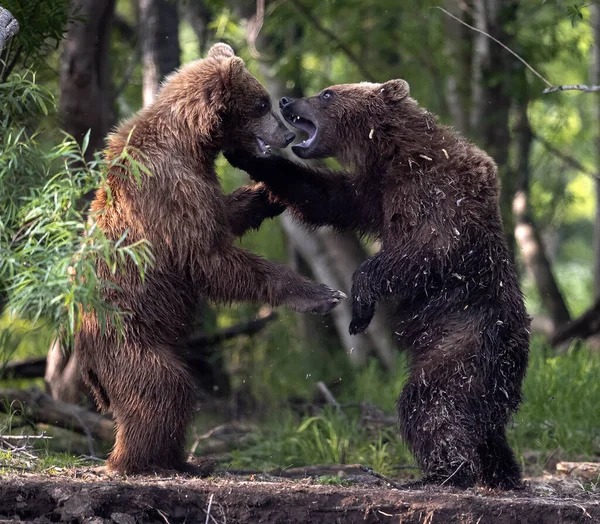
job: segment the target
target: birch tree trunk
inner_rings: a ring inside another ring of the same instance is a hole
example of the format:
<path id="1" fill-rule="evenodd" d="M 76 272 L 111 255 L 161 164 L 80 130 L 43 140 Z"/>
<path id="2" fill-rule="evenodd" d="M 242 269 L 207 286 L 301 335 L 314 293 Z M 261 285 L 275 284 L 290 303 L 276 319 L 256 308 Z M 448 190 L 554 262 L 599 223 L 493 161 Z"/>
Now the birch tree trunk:
<path id="1" fill-rule="evenodd" d="M 308 232 L 286 213 L 282 220 L 283 226 L 295 249 L 307 264 L 316 279 L 330 286 L 342 290 L 350 297 L 352 275 L 366 257 L 356 236 L 351 233 L 334 233 L 326 228 L 315 232 Z M 332 318 L 341 344 L 353 365 L 361 366 L 370 354 L 374 354 L 386 369 L 390 369 L 393 364 L 395 351 L 390 339 L 390 331 L 386 317 L 385 307 L 380 306 L 366 333 L 356 336 L 350 336 L 348 330 L 351 318 L 351 300 L 345 300 L 331 312 Z M 267 88 L 275 103 L 280 97 L 290 93 L 286 92 L 283 80 L 273 76 L 266 60 L 262 57 L 260 67 Z M 241 17 L 250 20 L 254 15 L 256 4 L 243 0 L 237 4 L 237 11 Z M 254 42 L 262 56 L 276 56 L 276 52 L 271 52 L 270 43 L 260 33 Z M 301 86 L 296 77 L 294 96 L 302 96 Z"/>
<path id="2" fill-rule="evenodd" d="M 515 236 L 517 244 L 522 254 L 525 265 L 532 274 L 542 302 L 552 324 L 550 332 L 554 332 L 570 321 L 570 315 L 555 278 L 540 235 L 534 220 L 529 202 L 530 180 L 530 169 L 529 162 L 533 135 L 527 113 L 527 101 L 523 100 L 519 105 L 516 126 L 517 134 L 515 138 L 518 145 L 518 178 L 517 189 L 513 202 L 513 211 L 516 223 Z"/>
<path id="3" fill-rule="evenodd" d="M 139 18 L 143 71 L 143 102 L 145 107 L 152 103 L 164 77 L 179 67 L 181 53 L 178 36 L 179 20 L 176 2 L 164 0 L 139 0 Z"/>
<path id="4" fill-rule="evenodd" d="M 500 46 L 484 35 L 478 33 L 474 36 L 473 45 L 472 78 L 472 103 L 470 119 L 471 136 L 479 139 L 482 146 L 497 162 L 502 188 L 500 203 L 505 231 L 511 252 L 514 252 L 514 222 L 512 214 L 512 202 L 515 189 L 514 184 L 514 175 L 509 164 L 509 149 L 510 143 L 509 116 L 513 98 L 512 81 L 513 76 L 512 57 Z M 474 0 L 474 26 L 490 34 L 510 47 L 511 39 L 506 30 L 507 26 L 516 20 L 518 4 L 515 0 Z"/>
<path id="5" fill-rule="evenodd" d="M 470 59 L 472 32 L 456 21 L 449 17 L 444 17 L 444 26 L 446 37 L 446 45 L 444 49 L 446 58 L 451 65 L 451 71 L 447 74 L 446 89 L 446 101 L 455 128 L 465 136 L 469 133 L 469 121 L 468 106 L 470 91 L 469 77 L 470 71 Z M 465 12 L 455 0 L 445 0 L 444 5 L 445 9 L 461 20 L 465 20 Z"/>

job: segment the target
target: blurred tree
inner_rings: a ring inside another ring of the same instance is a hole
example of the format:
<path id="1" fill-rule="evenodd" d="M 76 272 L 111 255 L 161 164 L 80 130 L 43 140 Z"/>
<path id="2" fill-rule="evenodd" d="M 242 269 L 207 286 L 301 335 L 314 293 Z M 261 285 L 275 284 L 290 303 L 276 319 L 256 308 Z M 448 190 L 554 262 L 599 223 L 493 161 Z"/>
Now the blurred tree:
<path id="1" fill-rule="evenodd" d="M 178 68 L 180 64 L 179 25 L 179 18 L 177 5 L 174 1 L 164 0 L 139 0 L 139 29 L 142 51 L 143 75 L 143 102 L 145 106 L 152 103 L 164 77 Z"/>
<path id="2" fill-rule="evenodd" d="M 110 49 L 111 27 L 116 0 L 73 0 L 72 11 L 77 18 L 70 22 L 63 45 L 60 73 L 60 110 L 63 128 L 80 142 L 89 130 L 91 130 L 86 159 L 91 159 L 95 151 L 103 149 L 104 139 L 109 129 L 114 123 L 115 117 L 111 102 Z"/>

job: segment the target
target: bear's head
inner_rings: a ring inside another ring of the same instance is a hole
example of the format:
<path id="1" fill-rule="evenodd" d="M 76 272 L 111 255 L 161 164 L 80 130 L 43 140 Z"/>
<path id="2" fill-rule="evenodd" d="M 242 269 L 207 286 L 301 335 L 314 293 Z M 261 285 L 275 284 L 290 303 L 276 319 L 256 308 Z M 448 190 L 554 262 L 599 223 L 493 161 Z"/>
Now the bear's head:
<path id="1" fill-rule="evenodd" d="M 398 122 L 403 120 L 402 115 L 407 109 L 417 107 L 415 101 L 409 96 L 410 90 L 407 81 L 396 79 L 381 84 L 367 83 L 336 85 L 325 89 L 315 96 L 300 99 L 282 98 L 280 102 L 281 113 L 290 124 L 308 134 L 308 138 L 292 148 L 295 154 L 303 159 L 314 158 L 336 157 L 342 159 L 353 157 L 352 150 L 365 149 L 368 144 L 373 143 L 374 133 L 385 133 L 394 120 Z"/>
<path id="2" fill-rule="evenodd" d="M 259 81 L 246 69 L 244 61 L 235 55 L 233 50 L 228 44 L 218 43 L 211 47 L 205 59 L 189 63 L 183 67 L 166 81 L 160 96 L 171 105 L 171 111 L 180 116 L 198 134 L 212 139 L 219 138 L 219 148 L 239 148 L 262 154 L 269 154 L 271 148 L 285 148 L 296 136 L 289 130 L 273 110 L 269 94 Z"/>

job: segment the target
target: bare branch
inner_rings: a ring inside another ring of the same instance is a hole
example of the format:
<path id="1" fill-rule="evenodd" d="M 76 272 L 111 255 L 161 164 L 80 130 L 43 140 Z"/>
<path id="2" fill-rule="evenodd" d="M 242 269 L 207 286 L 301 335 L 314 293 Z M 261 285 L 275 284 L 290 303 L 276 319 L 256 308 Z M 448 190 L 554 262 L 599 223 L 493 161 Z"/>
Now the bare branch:
<path id="1" fill-rule="evenodd" d="M 44 440 L 48 439 L 49 440 L 54 438 L 54 437 L 43 434 L 41 435 L 0 435 L 0 439 L 3 440 Z"/>
<path id="2" fill-rule="evenodd" d="M 264 0 L 256 0 L 256 13 L 248 20 L 247 33 L 247 40 L 251 56 L 254 58 L 260 59 L 261 55 L 256 46 L 256 41 L 264 23 L 264 18 L 265 4 Z"/>
<path id="3" fill-rule="evenodd" d="M 526 61 L 520 56 L 500 41 L 484 31 L 468 24 L 443 8 L 439 6 L 432 7 L 440 10 L 444 13 L 470 29 L 474 31 L 482 34 L 494 41 L 515 57 L 521 62 L 533 73 L 545 83 L 548 87 L 543 90 L 543 94 L 552 93 L 552 92 L 574 90 L 585 92 L 600 92 L 600 85 L 593 85 L 589 86 L 580 84 L 572 85 L 565 85 L 555 86 L 535 69 Z"/>
<path id="4" fill-rule="evenodd" d="M 531 71 L 546 84 L 551 88 L 554 86 L 544 77 L 538 72 L 527 62 L 516 53 L 504 44 L 489 34 L 482 30 L 468 24 L 459 18 L 449 12 L 443 8 L 439 6 L 435 6 L 433 7 L 440 10 L 444 13 L 472 30 L 482 34 L 489 38 L 501 46 L 509 52 L 525 65 Z"/>
<path id="5" fill-rule="evenodd" d="M 402 485 L 387 477 L 376 472 L 371 468 L 363 465 L 359 465 L 360 469 L 364 472 L 379 479 L 388 484 L 392 488 L 400 490 L 404 489 Z"/>
<path id="6" fill-rule="evenodd" d="M 559 91 L 563 91 L 574 90 L 586 92 L 596 92 L 600 91 L 600 85 L 594 85 L 588 86 L 586 85 L 577 84 L 575 85 L 568 85 L 554 86 L 544 89 L 543 93 L 545 94 Z"/>

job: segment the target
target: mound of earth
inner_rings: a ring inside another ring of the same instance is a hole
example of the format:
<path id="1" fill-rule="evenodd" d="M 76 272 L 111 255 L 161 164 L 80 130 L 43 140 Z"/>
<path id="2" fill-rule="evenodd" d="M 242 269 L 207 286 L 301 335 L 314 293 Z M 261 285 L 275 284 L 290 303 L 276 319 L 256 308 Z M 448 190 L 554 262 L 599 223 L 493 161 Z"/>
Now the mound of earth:
<path id="1" fill-rule="evenodd" d="M 581 483 L 553 478 L 530 480 L 524 491 L 505 493 L 476 489 L 459 491 L 448 488 L 431 488 L 416 490 L 390 489 L 379 480 L 357 477 L 351 485 L 324 485 L 313 479 L 290 480 L 267 476 L 237 476 L 227 475 L 204 479 L 180 477 L 164 478 L 143 477 L 109 478 L 82 469 L 50 474 L 9 473 L 0 475 L 0 522 L 29 521 L 39 523 L 51 522 L 132 524 L 137 523 L 253 523 L 288 524 L 381 523 L 426 524 L 445 523 L 500 524 L 533 522 L 541 524 L 600 522 L 600 494 L 596 491 L 586 491 Z"/>

